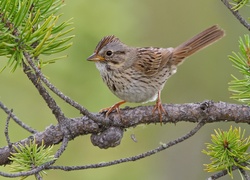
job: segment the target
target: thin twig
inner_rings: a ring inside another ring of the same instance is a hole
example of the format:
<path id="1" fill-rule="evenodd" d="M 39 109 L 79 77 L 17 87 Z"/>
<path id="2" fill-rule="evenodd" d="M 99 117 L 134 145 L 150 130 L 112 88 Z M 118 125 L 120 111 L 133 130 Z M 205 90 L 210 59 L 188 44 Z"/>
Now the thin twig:
<path id="1" fill-rule="evenodd" d="M 228 174 L 228 171 L 226 170 L 222 170 L 224 171 L 221 171 L 209 177 L 207 180 L 215 180 L 220 178 Z M 237 166 L 233 166 L 232 168 L 232 172 L 233 171 L 237 169 L 241 169 Z M 240 163 L 241 166 L 248 166 L 248 163 Z M 249 177 L 246 173 L 246 176 L 244 174 L 244 177 L 250 178 Z M 248 179 L 247 179 L 245 180 L 250 180 Z"/>
<path id="2" fill-rule="evenodd" d="M 68 144 L 69 140 L 68 138 L 64 136 L 62 143 L 60 147 L 57 151 L 54 157 L 58 159 L 63 153 L 65 151 Z"/>
<path id="3" fill-rule="evenodd" d="M 28 176 L 32 175 L 37 174 L 41 171 L 45 169 L 55 163 L 56 161 L 62 154 L 65 150 L 67 146 L 69 141 L 68 138 L 64 137 L 63 142 L 60 147 L 55 154 L 55 157 L 56 159 L 52 161 L 46 163 L 29 171 L 23 172 L 13 173 L 9 173 L 1 172 L 0 170 L 0 176 L 7 177 L 12 177 L 10 178 L 17 177 Z"/>
<path id="4" fill-rule="evenodd" d="M 227 0 L 221 0 L 224 4 L 237 19 L 238 19 L 240 23 L 244 26 L 250 31 L 250 24 L 240 15 L 238 11 L 233 10 L 232 7 Z"/>
<path id="5" fill-rule="evenodd" d="M 67 96 L 65 95 L 60 91 L 51 83 L 49 81 L 43 74 L 40 69 L 36 67 L 36 66 L 33 62 L 28 54 L 29 53 L 24 53 L 25 58 L 26 56 L 27 61 L 36 74 L 44 83 L 47 87 L 59 97 L 67 103 L 72 106 L 79 110 L 83 115 L 85 115 L 97 123 L 108 123 L 108 120 L 103 118 L 96 118 L 96 116 L 91 113 L 85 108 L 81 105 Z"/>
<path id="6" fill-rule="evenodd" d="M 246 180 L 250 180 L 250 177 L 243 168 L 239 168 L 239 170 L 245 179 Z"/>
<path id="7" fill-rule="evenodd" d="M 169 142 L 170 143 L 163 144 L 160 146 L 152 150 L 142 153 L 138 155 L 124 158 L 108 162 L 104 162 L 100 163 L 87 165 L 81 166 L 49 166 L 48 169 L 57 169 L 67 171 L 78 170 L 94 168 L 98 168 L 105 167 L 118 164 L 127 162 L 132 161 L 136 161 L 147 157 L 155 154 L 159 152 L 169 148 L 191 137 L 197 132 L 199 131 L 199 130 L 205 123 L 202 119 L 197 125 L 196 127 L 186 134 L 174 140 Z"/>
<path id="8" fill-rule="evenodd" d="M 41 175 L 38 173 L 35 174 L 36 180 L 42 180 L 43 179 Z"/>
<path id="9" fill-rule="evenodd" d="M 5 136 L 9 149 L 13 148 L 12 147 L 12 144 L 10 140 L 9 133 L 9 122 L 11 118 L 11 113 L 14 111 L 11 109 L 9 114 L 8 115 L 7 119 L 6 120 L 5 131 L 4 132 Z"/>
<path id="10" fill-rule="evenodd" d="M 24 129 L 33 134 L 38 132 L 38 131 L 32 128 L 24 123 L 16 116 L 15 116 L 13 112 L 11 112 L 0 100 L 0 107 L 6 114 L 10 114 L 11 116 L 11 117 L 14 121 L 15 122 Z"/>
<path id="11" fill-rule="evenodd" d="M 23 64 L 23 68 L 24 72 L 28 77 L 36 88 L 45 101 L 52 112 L 56 118 L 59 123 L 63 121 L 65 118 L 64 114 L 61 110 L 60 108 L 55 101 L 50 95 L 45 88 L 41 83 L 39 79 L 36 75 L 32 73 L 31 69 L 24 63 Z M 26 53 L 24 51 L 24 55 L 27 61 L 32 61 L 30 56 Z"/>
<path id="12" fill-rule="evenodd" d="M 215 180 L 220 178 L 228 174 L 227 170 L 223 170 L 223 171 L 217 173 L 209 177 L 207 180 Z M 236 166 L 235 169 L 237 169 Z M 233 168 L 232 170 L 234 170 Z"/>
<path id="13" fill-rule="evenodd" d="M 23 172 L 13 173 L 9 173 L 1 172 L 0 170 L 0 176 L 13 178 L 16 177 L 28 176 L 33 175 L 37 173 L 38 173 L 43 170 L 48 166 L 54 163 L 55 161 L 56 160 L 52 161 L 51 161 L 40 166 L 29 171 Z"/>

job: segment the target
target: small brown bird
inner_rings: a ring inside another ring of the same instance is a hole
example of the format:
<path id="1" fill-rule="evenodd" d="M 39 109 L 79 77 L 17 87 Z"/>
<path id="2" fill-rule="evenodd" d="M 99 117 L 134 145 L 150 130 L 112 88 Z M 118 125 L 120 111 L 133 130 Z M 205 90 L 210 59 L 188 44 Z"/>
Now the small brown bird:
<path id="1" fill-rule="evenodd" d="M 161 99 L 160 94 L 168 78 L 176 72 L 178 64 L 179 65 L 189 56 L 211 44 L 218 40 L 224 36 L 224 31 L 215 25 L 207 29 L 175 48 L 143 47 L 131 47 L 121 42 L 118 38 L 113 35 L 104 37 L 98 44 L 95 49 L 94 52 L 87 60 L 94 61 L 101 75 L 103 80 L 109 88 L 118 98 L 123 100 L 108 108 L 104 109 L 107 117 L 114 109 L 120 114 L 119 107 L 120 105 L 128 102 L 143 103 L 157 100 L 153 113 L 157 110 L 161 121 L 162 113 L 166 113 L 161 103 Z"/>

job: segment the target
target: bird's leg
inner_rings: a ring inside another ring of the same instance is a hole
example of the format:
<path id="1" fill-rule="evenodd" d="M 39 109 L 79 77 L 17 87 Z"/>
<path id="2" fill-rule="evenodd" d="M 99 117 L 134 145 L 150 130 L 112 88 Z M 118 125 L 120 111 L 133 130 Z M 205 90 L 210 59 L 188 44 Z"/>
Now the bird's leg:
<path id="1" fill-rule="evenodd" d="M 109 114 L 114 110 L 116 110 L 120 117 L 121 115 L 120 114 L 120 110 L 119 106 L 127 102 L 123 100 L 124 101 L 121 101 L 117 103 L 110 107 L 106 108 L 100 110 L 100 112 L 106 112 L 106 116 L 107 118 Z"/>
<path id="2" fill-rule="evenodd" d="M 157 109 L 159 115 L 160 121 L 161 126 L 162 124 L 162 113 L 166 114 L 167 116 L 167 113 L 163 107 L 161 101 L 161 91 L 158 91 L 158 95 L 155 106 L 153 110 L 153 115 Z"/>

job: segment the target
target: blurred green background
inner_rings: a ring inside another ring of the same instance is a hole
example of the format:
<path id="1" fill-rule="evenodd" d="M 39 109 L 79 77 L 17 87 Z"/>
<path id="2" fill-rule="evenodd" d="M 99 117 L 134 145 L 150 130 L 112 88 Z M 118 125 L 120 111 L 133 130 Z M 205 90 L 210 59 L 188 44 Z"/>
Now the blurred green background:
<path id="1" fill-rule="evenodd" d="M 52 83 L 64 93 L 80 103 L 92 112 L 96 112 L 117 102 L 119 99 L 114 96 L 103 83 L 94 63 L 87 62 L 86 58 L 91 55 L 96 45 L 103 36 L 113 34 L 117 36 L 125 43 L 132 46 L 149 46 L 174 47 L 212 25 L 217 24 L 225 30 L 227 35 L 217 43 L 191 57 L 178 69 L 178 73 L 169 79 L 162 93 L 162 102 L 167 103 L 179 103 L 200 102 L 208 99 L 216 101 L 236 102 L 229 99 L 228 82 L 232 79 L 230 74 L 241 76 L 233 67 L 227 56 L 233 51 L 238 51 L 238 37 L 248 32 L 231 14 L 219 0 L 201 1 L 130 0 L 125 1 L 113 0 L 81 0 L 76 1 L 66 1 L 66 6 L 60 11 L 64 13 L 62 18 L 66 20 L 73 17 L 75 38 L 73 46 L 64 53 L 69 57 L 44 68 L 43 71 Z M 237 127 L 250 128 L 242 124 L 225 123 L 208 124 L 204 127 L 192 138 L 165 151 L 139 161 L 126 163 L 110 167 L 71 172 L 55 171 L 48 171 L 47 180 L 58 179 L 64 180 L 69 179 L 79 180 L 84 179 L 104 180 L 117 179 L 123 180 L 127 179 L 148 180 L 155 179 L 159 180 L 188 179 L 204 179 L 210 175 L 204 171 L 204 164 L 209 163 L 209 158 L 200 152 L 205 148 L 204 142 L 210 142 L 210 135 L 215 127 L 227 130 L 231 124 Z M 125 131 L 121 145 L 112 149 L 102 150 L 92 145 L 88 136 L 79 137 L 70 142 L 66 151 L 56 164 L 61 165 L 81 165 L 112 160 L 138 154 L 156 147 L 162 142 L 168 142 L 188 132 L 196 124 L 186 123 L 177 123 L 179 124 L 153 125 L 141 126 Z M 9 73 L 10 69 L 6 69 L 0 76 L 0 100 L 7 106 L 13 109 L 15 114 L 26 123 L 42 132 L 48 125 L 57 123 L 50 111 L 34 87 L 20 69 L 13 73 Z M 18 141 L 30 135 L 11 121 L 10 126 L 10 137 L 12 142 Z M 70 107 L 62 101 L 56 98 L 60 106 L 68 117 L 76 117 L 80 116 L 79 112 Z M 0 143 L 1 147 L 5 146 L 4 129 L 6 114 L 0 110 L 0 130 L 1 134 Z M 134 133 L 138 142 L 133 142 L 129 136 Z M 6 58 L 1 58 L 0 67 L 5 66 Z M 0 170 L 5 171 L 9 167 L 0 167 Z M 130 106 L 137 106 L 141 104 L 126 104 Z M 228 176 L 221 179 L 230 179 Z M 32 176 L 27 179 L 34 179 Z"/>

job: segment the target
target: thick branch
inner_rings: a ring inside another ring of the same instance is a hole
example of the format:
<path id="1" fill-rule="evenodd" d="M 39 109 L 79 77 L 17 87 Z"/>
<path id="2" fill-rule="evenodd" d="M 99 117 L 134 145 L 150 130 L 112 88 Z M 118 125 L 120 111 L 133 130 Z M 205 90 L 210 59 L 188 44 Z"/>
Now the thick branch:
<path id="1" fill-rule="evenodd" d="M 246 123 L 250 124 L 250 107 L 245 105 L 230 104 L 223 102 L 215 103 L 211 101 L 206 101 L 201 103 L 173 104 L 163 105 L 168 114 L 163 116 L 162 119 L 163 123 L 175 123 L 183 121 L 196 123 L 202 119 L 207 123 L 212 123 L 222 121 L 229 121 L 237 123 Z M 95 134 L 99 133 L 99 135 L 112 127 L 120 128 L 124 130 L 125 128 L 138 126 L 136 125 L 141 124 L 159 123 L 159 118 L 158 114 L 152 115 L 153 106 L 139 106 L 141 107 L 131 108 L 127 107 L 121 110 L 122 121 L 117 113 L 111 113 L 109 117 L 112 124 L 108 127 L 96 123 L 92 120 L 85 116 L 76 118 L 69 119 L 68 127 L 67 128 L 70 132 L 69 140 L 71 140 L 78 136 L 82 135 L 91 134 Z M 57 144 L 63 141 L 63 133 L 58 125 L 51 125 L 45 129 L 45 131 L 37 133 L 19 142 L 13 143 L 13 145 L 20 143 L 24 144 L 29 142 L 29 140 L 35 138 L 37 143 L 41 144 L 42 140 L 44 140 L 44 144 L 48 146 L 53 144 Z M 11 153 L 7 145 L 6 147 L 0 148 L 0 165 L 4 165 L 9 162 L 8 158 Z M 97 119 L 98 117 L 104 118 L 106 116 L 103 114 L 96 114 Z M 109 136 L 113 136 L 112 132 Z"/>

